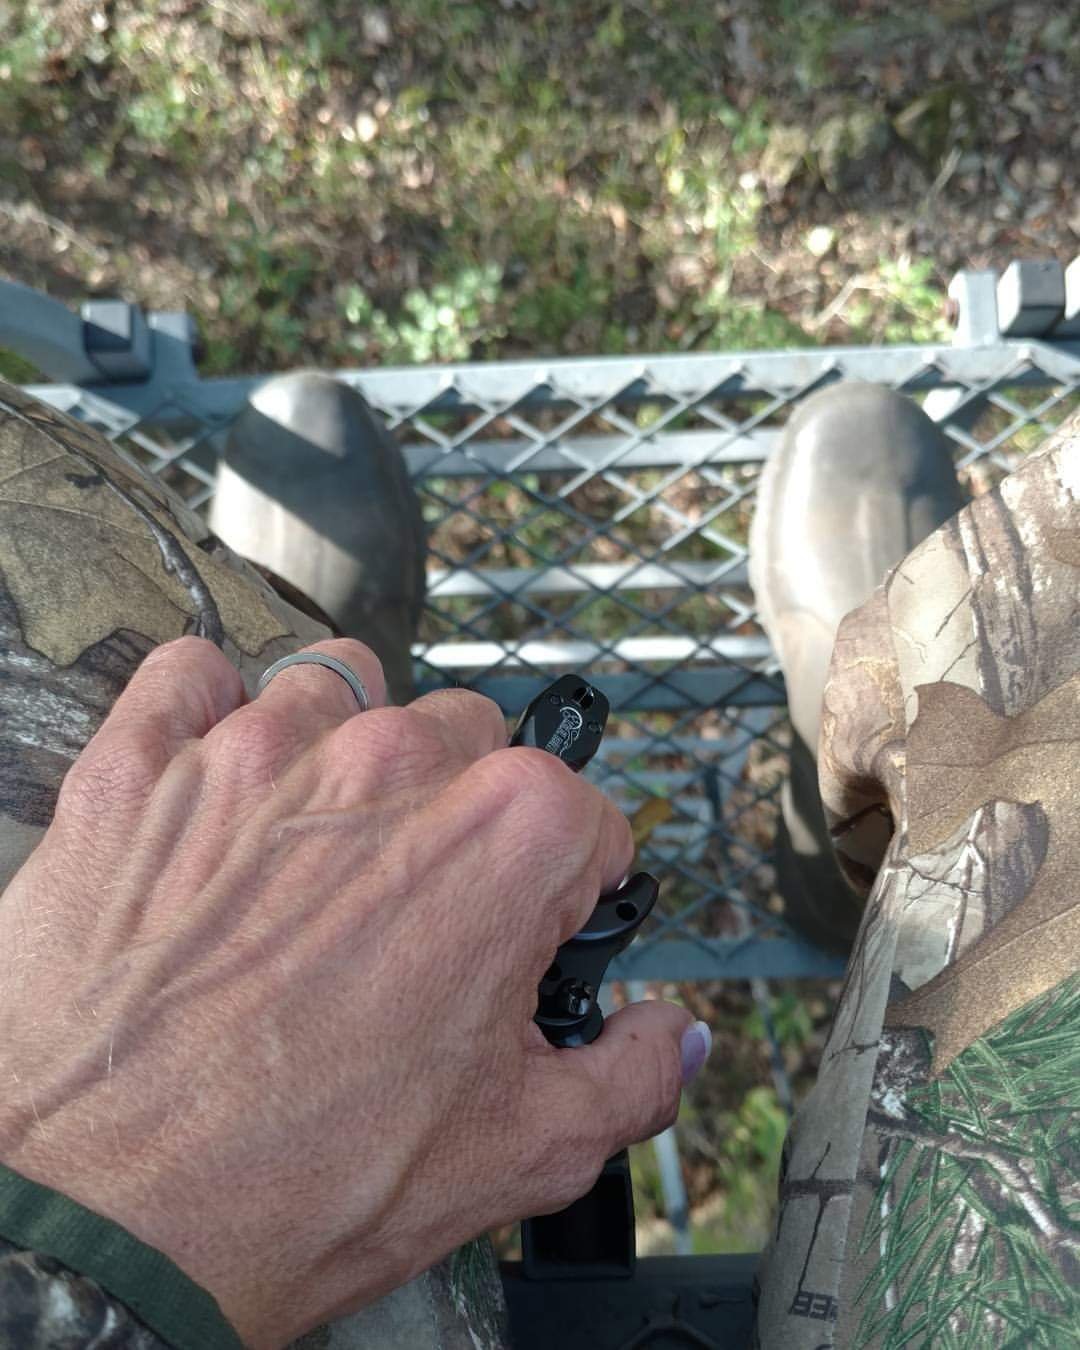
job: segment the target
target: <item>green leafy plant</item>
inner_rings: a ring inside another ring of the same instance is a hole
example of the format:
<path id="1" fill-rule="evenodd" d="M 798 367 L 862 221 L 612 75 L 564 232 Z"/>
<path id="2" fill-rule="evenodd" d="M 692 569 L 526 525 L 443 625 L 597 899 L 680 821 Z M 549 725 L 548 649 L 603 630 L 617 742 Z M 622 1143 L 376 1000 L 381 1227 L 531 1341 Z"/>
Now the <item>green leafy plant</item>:
<path id="1" fill-rule="evenodd" d="M 813 1034 L 813 1020 L 804 999 L 788 989 L 771 1000 L 771 1011 L 773 1026 L 778 1042 L 783 1046 L 799 1048 L 807 1044 Z M 767 1034 L 762 1015 L 756 1005 L 745 1020 L 745 1033 L 759 1040 L 767 1040 Z"/>
<path id="2" fill-rule="evenodd" d="M 758 1250 L 767 1234 L 770 1217 L 775 1210 L 780 1152 L 788 1122 L 772 1088 L 757 1086 L 748 1091 L 738 1109 L 723 1121 L 720 1149 L 715 1162 L 716 1189 L 721 1200 L 712 1213 L 702 1217 L 694 1226 L 694 1244 L 696 1252 Z"/>
<path id="3" fill-rule="evenodd" d="M 41 373 L 30 363 L 15 353 L 0 347 L 0 377 L 13 383 L 29 383 L 36 380 L 42 379 Z"/>
<path id="4" fill-rule="evenodd" d="M 348 286 L 341 300 L 346 321 L 355 326 L 347 341 L 367 357 L 376 355 L 385 362 L 418 363 L 468 359 L 474 344 L 496 337 L 498 329 L 491 321 L 491 312 L 499 293 L 500 270 L 496 264 L 464 268 L 450 281 L 435 284 L 429 292 L 417 289 L 405 294 L 399 313 L 392 317 L 375 306 L 358 286 Z"/>
<path id="5" fill-rule="evenodd" d="M 52 32 L 47 15 L 42 12 L 26 14 L 22 23 L 16 22 L 14 13 L 8 14 L 0 11 L 0 85 L 6 84 L 15 87 L 35 81 L 39 76 L 51 46 Z"/>
<path id="6" fill-rule="evenodd" d="M 912 258 L 906 255 L 896 259 L 881 259 L 876 273 L 857 294 L 848 307 L 847 317 L 853 339 L 859 341 L 895 343 L 944 341 L 949 337 L 949 325 L 945 315 L 945 291 L 937 281 L 933 262 L 926 258 Z"/>

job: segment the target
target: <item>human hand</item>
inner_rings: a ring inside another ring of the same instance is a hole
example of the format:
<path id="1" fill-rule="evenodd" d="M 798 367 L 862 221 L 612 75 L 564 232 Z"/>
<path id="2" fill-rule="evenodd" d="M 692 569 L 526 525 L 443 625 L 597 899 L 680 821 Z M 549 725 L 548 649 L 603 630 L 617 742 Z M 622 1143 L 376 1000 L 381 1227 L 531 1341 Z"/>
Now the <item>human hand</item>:
<path id="1" fill-rule="evenodd" d="M 213 644 L 187 637 L 152 652 L 65 779 L 50 830 L 0 899 L 0 1160 L 115 1220 L 164 1253 L 213 1294 L 246 1343 L 271 1348 L 387 1292 L 485 1228 L 563 1207 L 588 1189 L 607 1156 L 673 1122 L 681 1088 L 680 1044 L 692 1018 L 669 1003 L 636 1004 L 614 1015 L 595 1044 L 569 1053 L 549 1047 L 532 1021 L 538 983 L 559 945 L 582 926 L 599 894 L 622 879 L 634 851 L 627 822 L 604 796 L 544 751 L 505 748 L 505 724 L 494 703 L 466 691 L 432 694 L 403 709 L 388 708 L 377 659 L 349 639 L 315 644 L 359 672 L 373 699 L 363 714 L 344 680 L 313 664 L 286 669 L 249 703 L 237 673 Z"/>

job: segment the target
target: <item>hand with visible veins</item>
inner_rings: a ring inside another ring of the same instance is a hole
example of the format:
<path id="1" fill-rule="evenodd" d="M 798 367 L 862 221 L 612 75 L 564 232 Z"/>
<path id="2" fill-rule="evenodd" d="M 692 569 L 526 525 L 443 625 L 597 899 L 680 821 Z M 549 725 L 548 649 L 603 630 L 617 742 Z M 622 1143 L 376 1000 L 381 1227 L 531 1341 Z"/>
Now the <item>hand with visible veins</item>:
<path id="1" fill-rule="evenodd" d="M 533 1022 L 538 984 L 559 945 L 583 926 L 601 892 L 616 886 L 632 862 L 629 824 L 601 793 L 542 750 L 505 747 L 506 728 L 495 704 L 467 691 L 431 694 L 406 708 L 386 708 L 382 673 L 371 651 L 350 639 L 315 644 L 354 668 L 369 689 L 373 710 L 361 713 L 347 684 L 328 669 L 304 664 L 283 671 L 250 703 L 236 671 L 212 643 L 185 637 L 150 654 L 65 779 L 51 828 L 0 900 L 0 1161 L 128 1227 L 211 1292 L 248 1345 L 273 1348 L 386 1292 L 488 1227 L 561 1208 L 589 1189 L 607 1156 L 670 1125 L 678 1109 L 684 1058 L 697 1068 L 705 1052 L 685 1010 L 657 1001 L 620 1010 L 594 1045 L 568 1053 L 549 1046 Z"/>

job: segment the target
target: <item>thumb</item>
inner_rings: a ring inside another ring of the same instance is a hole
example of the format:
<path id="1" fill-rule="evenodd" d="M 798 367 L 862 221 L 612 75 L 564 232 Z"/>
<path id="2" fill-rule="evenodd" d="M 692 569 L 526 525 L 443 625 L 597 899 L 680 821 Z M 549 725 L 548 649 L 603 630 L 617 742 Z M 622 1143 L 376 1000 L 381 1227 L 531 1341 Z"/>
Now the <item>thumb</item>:
<path id="1" fill-rule="evenodd" d="M 524 1098 L 518 1153 L 524 1164 L 519 1170 L 514 1202 L 517 1215 L 557 1212 L 587 1192 L 607 1159 L 632 1143 L 643 1141 L 675 1123 L 682 1087 L 703 1065 L 712 1041 L 707 1027 L 677 1005 L 653 1000 L 627 1006 L 607 1020 L 601 1036 L 589 1046 L 571 1049 L 538 1046 L 532 1064 L 530 1090 Z"/>
<path id="2" fill-rule="evenodd" d="M 671 1126 L 677 1117 L 682 1088 L 702 1068 L 711 1047 L 711 1034 L 705 1022 L 695 1022 L 690 1013 L 673 1003 L 651 1000 L 626 1006 L 607 1019 L 601 1036 L 589 1046 L 561 1053 L 573 1061 L 573 1070 L 586 1075 L 606 1106 L 601 1116 L 611 1133 L 609 1153 L 648 1138 Z"/>

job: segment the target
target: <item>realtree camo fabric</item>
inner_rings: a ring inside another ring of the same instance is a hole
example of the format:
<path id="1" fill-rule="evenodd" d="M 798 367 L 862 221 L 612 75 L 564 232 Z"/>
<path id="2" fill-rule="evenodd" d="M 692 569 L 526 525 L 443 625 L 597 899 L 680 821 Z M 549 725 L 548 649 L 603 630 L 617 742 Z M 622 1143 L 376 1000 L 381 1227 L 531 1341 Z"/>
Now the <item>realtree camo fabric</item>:
<path id="1" fill-rule="evenodd" d="M 98 433 L 0 381 L 0 892 L 30 853 L 51 819 L 61 781 L 69 766 L 96 730 L 142 659 L 158 644 L 193 632 L 217 643 L 240 672 L 252 697 L 261 672 L 276 659 L 329 635 L 328 629 L 284 601 L 253 568 L 231 552 L 178 498 L 119 455 Z M 505 1307 L 490 1243 L 472 1243 L 388 1299 L 312 1333 L 305 1344 L 337 1350 L 502 1350 Z M 46 1256 L 13 1253 L 0 1247 L 0 1350 L 22 1350 L 37 1345 L 76 1350 L 155 1350 L 162 1344 L 94 1283 L 76 1276 Z M 18 1331 L 11 1332 L 3 1317 L 15 1306 Z"/>
<path id="2" fill-rule="evenodd" d="M 822 792 L 839 857 L 852 883 L 870 894 L 815 1090 L 798 1115 L 785 1148 L 777 1228 L 761 1270 L 757 1344 L 765 1350 L 898 1350 L 903 1347 L 1066 1347 L 1080 1345 L 1080 460 L 1080 419 L 1075 419 L 995 491 L 980 498 L 913 551 L 839 633 L 826 692 L 820 759 Z M 883 812 L 894 822 L 885 858 L 871 844 Z"/>

